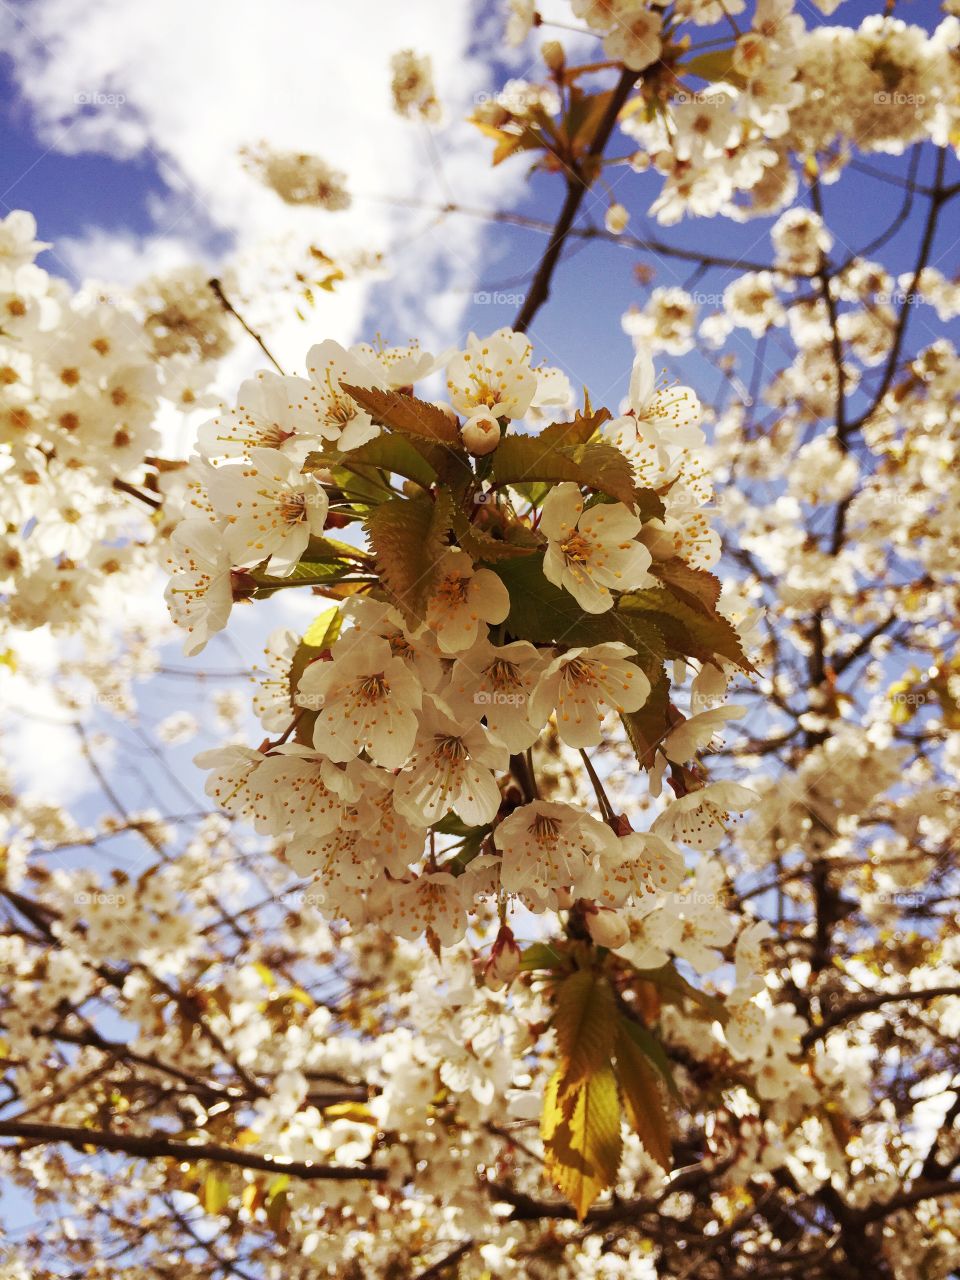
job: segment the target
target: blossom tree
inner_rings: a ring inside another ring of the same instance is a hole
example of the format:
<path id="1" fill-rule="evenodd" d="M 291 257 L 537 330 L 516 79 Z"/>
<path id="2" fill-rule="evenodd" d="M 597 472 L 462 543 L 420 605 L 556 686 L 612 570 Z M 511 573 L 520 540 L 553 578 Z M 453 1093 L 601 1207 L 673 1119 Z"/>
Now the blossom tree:
<path id="1" fill-rule="evenodd" d="M 513 323 L 445 351 L 319 338 L 295 371 L 280 369 L 221 281 L 183 272 L 121 303 L 76 297 L 35 265 L 35 224 L 23 213 L 0 223 L 5 534 L 3 607 L 11 628 L 77 633 L 88 650 L 70 669 L 101 691 L 162 667 L 141 629 L 129 628 L 118 653 L 97 642 L 97 617 L 150 580 L 183 635 L 189 680 L 210 640 L 300 594 L 316 605 L 308 628 L 273 627 L 244 729 L 243 705 L 220 698 L 221 745 L 198 755 L 207 804 L 132 811 L 79 716 L 77 746 L 108 807 L 100 824 L 82 823 L 52 797 L 6 797 L 2 1139 L 15 1207 L 4 1274 L 46 1276 L 611 1277 L 947 1280 L 960 1266 L 957 850 L 959 741 L 955 500 L 960 369 L 950 334 L 960 295 L 949 269 L 960 119 L 960 22 L 948 13 L 932 31 L 886 15 L 838 26 L 782 1 L 656 4 L 575 0 L 557 23 L 512 0 L 507 40 L 542 34 L 542 83 L 510 81 L 475 110 L 495 163 L 530 164 L 560 189 L 553 225 L 505 209 L 488 215 L 548 235 Z M 624 402 L 599 405 L 538 351 L 537 326 L 573 242 L 670 276 L 621 319 L 636 348 Z M 284 200 L 349 213 L 348 179 L 316 158 L 257 147 L 250 161 Z M 665 228 L 699 217 L 718 228 L 767 218 L 748 256 L 629 229 L 641 204 Z M 426 57 L 406 48 L 389 68 L 396 110 L 428 128 L 442 116 Z M 238 339 L 256 340 L 272 363 L 218 407 L 205 398 L 209 364 Z M 160 456 L 153 432 L 159 401 L 204 410 L 190 458 Z M 903 198 L 888 226 L 865 218 L 861 244 L 846 245 L 832 222 L 844 199 L 869 202 L 870 183 Z M 92 854 L 117 836 L 145 846 L 140 867 L 103 876 Z M 182 788 L 159 743 L 143 740 L 143 768 Z M 654 369 L 659 354 L 690 360 L 684 383 Z"/>

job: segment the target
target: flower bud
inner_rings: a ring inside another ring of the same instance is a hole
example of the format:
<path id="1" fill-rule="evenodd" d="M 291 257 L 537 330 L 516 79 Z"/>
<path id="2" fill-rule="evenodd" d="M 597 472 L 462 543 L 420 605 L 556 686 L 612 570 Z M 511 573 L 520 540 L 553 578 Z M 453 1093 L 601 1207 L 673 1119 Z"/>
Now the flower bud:
<path id="1" fill-rule="evenodd" d="M 629 214 L 626 208 L 620 203 L 613 203 L 607 210 L 605 217 L 605 227 L 611 234 L 618 235 L 624 231 L 629 221 Z"/>
<path id="2" fill-rule="evenodd" d="M 627 922 L 614 911 L 606 908 L 599 908 L 586 913 L 585 922 L 592 939 L 597 945 L 613 949 L 624 946 L 630 940 L 630 931 Z"/>
<path id="3" fill-rule="evenodd" d="M 501 435 L 500 425 L 489 412 L 480 411 L 472 416 L 462 427 L 461 434 L 464 445 L 473 456 L 480 457 L 490 453 L 498 446 Z"/>
<path id="4" fill-rule="evenodd" d="M 541 51 L 544 62 L 549 70 L 556 73 L 563 70 L 565 63 L 565 54 L 562 44 L 554 39 L 543 43 Z"/>
<path id="5" fill-rule="evenodd" d="M 509 926 L 503 925 L 500 929 L 494 943 L 485 971 L 487 985 L 496 990 L 513 980 L 519 971 L 521 956 L 520 949 Z M 492 982 L 496 982 L 500 986 L 492 986 Z"/>

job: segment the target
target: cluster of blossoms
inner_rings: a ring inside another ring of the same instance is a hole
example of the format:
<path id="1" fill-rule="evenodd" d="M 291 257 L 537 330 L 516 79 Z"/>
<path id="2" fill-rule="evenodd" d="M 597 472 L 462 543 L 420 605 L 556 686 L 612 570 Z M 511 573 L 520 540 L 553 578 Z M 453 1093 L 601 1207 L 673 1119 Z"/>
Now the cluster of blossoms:
<path id="1" fill-rule="evenodd" d="M 667 712 L 665 658 L 696 656 L 711 705 L 721 702 L 731 673 L 746 664 L 735 628 L 716 606 L 720 586 L 707 571 L 720 551 L 703 509 L 710 493 L 698 461 L 700 405 L 690 388 L 657 384 L 648 355 L 636 359 L 624 414 L 570 414 L 535 434 L 519 430 L 527 413 L 566 407 L 570 385 L 557 369 L 531 366 L 531 346 L 521 334 L 502 329 L 446 358 L 447 403 L 417 400 L 412 385 L 435 371 L 439 363 L 418 348 L 343 348 L 329 340 L 308 351 L 307 378 L 264 373 L 241 386 L 236 403 L 201 428 L 190 516 L 173 531 L 168 605 L 194 653 L 227 621 L 234 599 L 300 585 L 340 600 L 302 638 L 287 630 L 274 634 L 257 708 L 269 737 L 260 749 L 232 746 L 203 755 L 211 798 L 283 843 L 283 857 L 298 874 L 317 878 L 331 917 L 377 921 L 402 937 L 427 936 L 446 947 L 463 937 L 476 902 L 517 903 L 537 913 L 587 902 L 590 932 L 613 945 L 629 936 L 618 909 L 674 890 L 684 875 L 683 857 L 667 837 L 633 832 L 628 818 L 616 823 L 601 791 L 599 816 L 538 794 L 534 748 L 550 724 L 565 747 L 583 753 L 622 731 L 615 716 L 639 716 L 649 737 Z M 683 768 L 735 711 L 717 709 L 664 721 L 665 739 L 649 765 L 657 781 L 670 766 L 680 795 L 659 819 L 692 847 L 712 847 L 723 836 L 723 806 L 744 811 L 751 793 L 726 783 L 709 789 Z M 330 538 L 333 529 L 366 533 L 350 543 Z"/>
<path id="2" fill-rule="evenodd" d="M 699 28 L 723 25 L 724 36 L 746 4 L 693 3 L 674 6 L 668 16 L 661 5 L 625 0 L 572 0 L 572 14 L 603 42 L 603 53 L 638 78 L 637 89 L 621 115 L 621 129 L 638 147 L 628 163 L 639 173 L 655 170 L 665 180 L 649 211 L 667 225 L 687 215 L 743 218 L 773 214 L 791 204 L 798 191 L 798 161 L 816 155 L 827 179 L 834 179 L 855 150 L 899 154 L 912 143 L 929 140 L 940 146 L 955 146 L 960 115 L 960 18 L 950 13 L 932 33 L 888 15 L 866 16 L 859 27 L 807 25 L 790 0 L 757 0 L 747 29 L 738 26 L 730 48 L 692 56 L 687 53 L 692 35 L 700 44 Z M 475 117 L 488 132 L 494 124 L 502 154 L 539 147 L 558 155 L 573 117 L 556 122 L 545 119 L 561 110 L 551 84 L 546 89 L 554 101 L 544 104 L 536 86 L 516 86 L 494 120 L 486 108 Z M 582 69 L 566 66 L 560 45 L 549 41 L 543 55 L 555 81 L 573 87 Z M 535 18 L 534 5 L 516 4 L 509 22 L 512 41 L 525 39 Z M 627 210 L 617 202 L 608 213 L 607 228 L 617 234 L 626 226 Z M 576 128 L 583 128 L 583 114 L 576 108 Z"/>
<path id="3" fill-rule="evenodd" d="M 320 157 L 312 154 L 276 149 L 262 142 L 258 147 L 247 148 L 242 152 L 245 165 L 261 182 L 272 190 L 287 204 L 316 206 L 331 212 L 338 212 L 349 208 L 351 201 L 344 174 L 334 169 Z"/>
<path id="4" fill-rule="evenodd" d="M 0 529 L 0 600 L 6 621 L 15 629 L 80 630 L 95 640 L 104 616 L 120 616 L 124 598 L 156 557 L 156 542 L 164 527 L 155 514 L 176 482 L 176 468 L 157 457 L 163 441 L 156 420 L 161 407 L 184 414 L 216 403 L 207 393 L 210 369 L 181 346 L 160 339 L 136 302 L 94 293 L 76 293 L 33 261 L 47 246 L 35 239 L 36 225 L 31 214 L 14 211 L 0 225 L 0 471 L 3 477 Z"/>
<path id="5" fill-rule="evenodd" d="M 395 54 L 391 60 L 391 92 L 395 110 L 402 116 L 422 119 L 431 124 L 438 123 L 442 118 L 442 107 L 435 93 L 431 59 L 427 56 L 421 56 L 411 49 L 404 49 Z"/>

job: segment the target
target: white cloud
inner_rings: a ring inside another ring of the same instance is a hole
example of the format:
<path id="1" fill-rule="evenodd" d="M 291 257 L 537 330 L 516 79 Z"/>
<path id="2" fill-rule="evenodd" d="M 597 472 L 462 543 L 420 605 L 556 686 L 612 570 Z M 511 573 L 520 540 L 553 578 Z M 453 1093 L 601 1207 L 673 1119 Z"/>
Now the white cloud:
<path id="1" fill-rule="evenodd" d="M 58 152 L 93 150 L 158 166 L 168 193 L 148 208 L 154 227 L 143 239 L 84 228 L 64 249 L 72 268 L 122 282 L 184 256 L 203 256 L 211 227 L 244 251 L 285 234 L 334 254 L 355 249 L 396 249 L 389 257 L 391 314 L 383 317 L 385 337 L 451 341 L 474 279 L 483 223 L 459 216 L 437 221 L 429 210 L 393 207 L 383 197 L 490 207 L 514 195 L 523 181 L 523 163 L 490 169 L 490 143 L 464 121 L 478 94 L 494 88 L 496 77 L 473 50 L 481 14 L 485 49 L 503 50 L 494 8 L 440 0 L 338 4 L 313 0 L 170 0 L 160 8 L 150 0 L 36 0 L 13 16 L 9 6 L 0 7 L 0 32 L 42 141 Z M 286 206 L 242 168 L 238 149 L 264 139 L 274 146 L 315 152 L 347 173 L 356 201 L 342 215 Z M 391 109 L 389 89 L 389 56 L 403 46 L 431 55 L 447 122 L 439 132 L 398 118 Z M 323 298 L 308 327 L 293 320 L 271 328 L 271 339 L 292 368 L 319 332 L 345 340 L 358 339 L 370 285 Z M 526 52 L 513 56 L 514 72 L 533 71 Z"/>

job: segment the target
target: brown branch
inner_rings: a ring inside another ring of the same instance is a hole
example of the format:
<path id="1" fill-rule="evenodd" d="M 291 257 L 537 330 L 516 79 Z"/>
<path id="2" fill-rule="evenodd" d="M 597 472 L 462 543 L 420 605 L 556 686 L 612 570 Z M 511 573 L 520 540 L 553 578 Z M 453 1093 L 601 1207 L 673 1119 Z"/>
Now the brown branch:
<path id="1" fill-rule="evenodd" d="M 388 1170 L 384 1168 L 339 1166 L 297 1161 L 288 1162 L 267 1156 L 213 1144 L 192 1144 L 157 1134 L 149 1135 L 121 1134 L 79 1127 L 14 1121 L 0 1121 L 0 1137 L 22 1138 L 31 1144 L 66 1143 L 80 1150 L 87 1146 L 95 1146 L 104 1151 L 120 1153 L 148 1159 L 155 1158 L 192 1162 L 206 1160 L 248 1169 L 286 1175 L 307 1180 L 363 1180 L 382 1182 L 387 1179 Z"/>
<path id="2" fill-rule="evenodd" d="M 267 346 L 260 335 L 250 326 L 225 295 L 221 281 L 215 277 L 208 280 L 208 285 L 226 312 L 236 318 L 244 330 L 257 344 L 279 374 L 284 375 L 284 371 Z"/>
<path id="3" fill-rule="evenodd" d="M 833 1029 L 847 1021 L 877 1010 L 891 1003 L 922 1001 L 944 997 L 960 997 L 960 986 L 941 986 L 912 991 L 892 993 L 887 992 L 860 999 L 833 1011 L 817 1027 L 812 1027 L 803 1035 L 801 1042 L 805 1048 L 821 1039 Z"/>
<path id="4" fill-rule="evenodd" d="M 540 309 L 548 299 L 552 278 L 575 218 L 589 187 L 580 166 L 568 172 L 566 197 L 530 289 L 513 324 L 515 331 L 525 332 Z M 587 153 L 587 162 L 601 156 L 616 123 L 619 114 L 640 73 L 625 68 L 615 89 Z"/>

